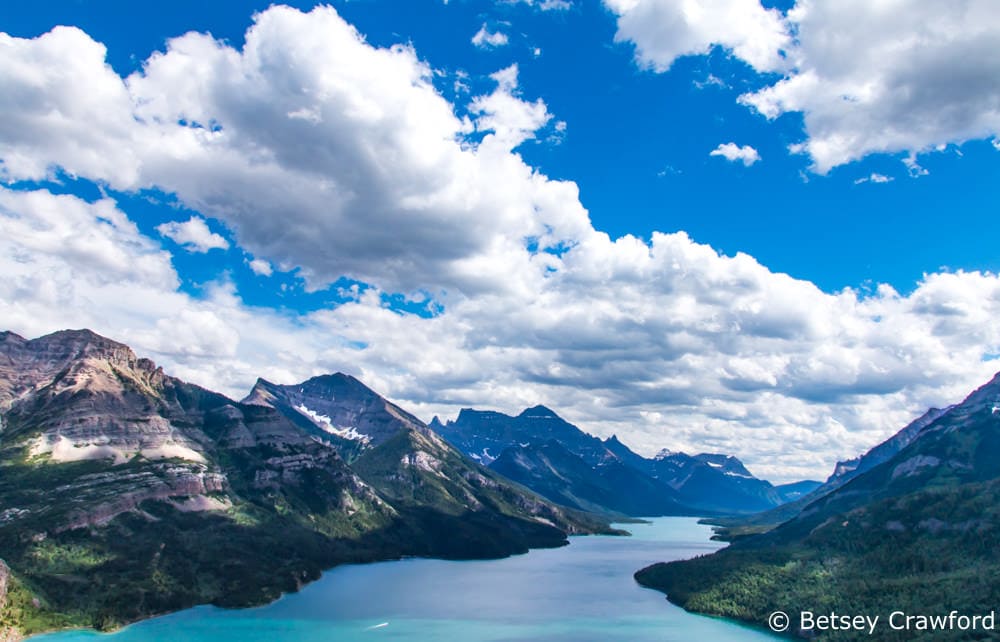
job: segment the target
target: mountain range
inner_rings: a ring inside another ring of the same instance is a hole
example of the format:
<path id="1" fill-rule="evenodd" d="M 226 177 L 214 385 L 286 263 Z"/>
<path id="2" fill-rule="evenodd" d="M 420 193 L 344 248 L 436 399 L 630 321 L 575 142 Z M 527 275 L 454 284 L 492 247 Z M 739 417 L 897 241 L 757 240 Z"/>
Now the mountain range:
<path id="1" fill-rule="evenodd" d="M 504 556 L 537 547 L 563 546 L 569 533 L 616 533 L 601 518 L 555 505 L 463 455 L 422 422 L 345 373 L 316 377 L 291 387 L 260 380 L 241 402 L 170 376 L 125 345 L 86 330 L 57 332 L 31 341 L 9 332 L 0 333 L 0 550 L 6 562 L 0 566 L 0 631 L 28 633 L 70 626 L 111 629 L 129 621 L 202 603 L 236 606 L 264 603 L 313 579 L 334 564 L 422 555 L 460 559 Z"/>
<path id="2" fill-rule="evenodd" d="M 1000 373 L 960 403 L 942 410 L 932 409 L 856 461 L 840 465 L 825 485 L 800 502 L 794 514 L 775 528 L 767 522 L 776 518 L 773 514 L 754 517 L 765 532 L 745 534 L 720 552 L 691 560 L 654 565 L 636 573 L 639 583 L 665 591 L 671 600 L 691 610 L 742 619 L 765 626 L 769 614 L 779 609 L 788 613 L 832 607 L 841 612 L 881 615 L 885 621 L 893 610 L 926 615 L 991 613 L 1000 597 L 1000 475 Z M 977 639 L 965 630 L 935 631 L 922 639 Z M 868 639 L 867 633 L 844 631 L 823 636 L 830 639 Z M 919 639 L 913 631 L 900 634 L 899 639 Z M 818 631 L 791 631 L 811 638 Z"/>
<path id="3" fill-rule="evenodd" d="M 515 416 L 492 411 L 462 409 L 455 420 L 444 423 L 435 417 L 430 426 L 467 455 L 557 503 L 590 511 L 633 516 L 710 515 L 749 513 L 770 509 L 813 489 L 819 482 L 802 482 L 782 487 L 754 477 L 736 457 L 719 454 L 690 455 L 663 450 L 654 458 L 643 457 L 631 450 L 615 436 L 602 440 L 565 421 L 549 408 L 536 405 Z"/>

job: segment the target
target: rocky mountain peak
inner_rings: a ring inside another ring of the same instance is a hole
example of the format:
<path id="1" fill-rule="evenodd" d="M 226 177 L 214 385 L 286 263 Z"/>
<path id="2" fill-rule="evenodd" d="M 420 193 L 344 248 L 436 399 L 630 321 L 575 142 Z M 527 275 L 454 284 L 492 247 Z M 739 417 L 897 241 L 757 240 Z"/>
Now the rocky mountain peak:
<path id="1" fill-rule="evenodd" d="M 5 332 L 0 343 L 0 408 L 8 406 L 16 399 L 58 381 L 63 389 L 86 387 L 88 381 L 106 381 L 96 387 L 117 387 L 116 379 L 129 379 L 145 389 L 156 385 L 163 374 L 151 360 L 138 358 L 128 346 L 96 334 L 89 329 L 60 331 L 28 341 L 13 333 Z"/>
<path id="2" fill-rule="evenodd" d="M 453 422 L 449 420 L 448 424 L 460 424 L 468 421 L 483 420 L 487 420 L 506 417 L 507 416 L 495 411 L 480 410 L 469 408 L 462 408 L 459 412 L 457 419 Z"/>
<path id="3" fill-rule="evenodd" d="M 694 458 L 707 464 L 727 474 L 751 478 L 753 476 L 750 472 L 740 460 L 734 456 L 714 453 L 703 453 L 694 456 Z"/>
<path id="4" fill-rule="evenodd" d="M 559 418 L 555 412 L 547 407 L 540 404 L 526 409 L 518 416 L 521 418 Z"/>
<path id="5" fill-rule="evenodd" d="M 362 449 L 383 443 L 400 430 L 409 429 L 426 432 L 427 428 L 420 420 L 379 395 L 353 376 L 338 372 L 316 376 L 297 384 L 275 384 L 260 378 L 242 403 L 252 405 L 274 408 L 298 425 L 304 426 L 322 438 L 332 440 L 342 446 L 347 442 L 355 442 L 355 449 Z"/>
<path id="6" fill-rule="evenodd" d="M 277 385 L 262 378 L 258 378 L 255 383 L 250 392 L 241 402 L 242 404 L 270 407 L 273 407 L 272 402 L 274 398 L 274 394 L 272 391 Z"/>

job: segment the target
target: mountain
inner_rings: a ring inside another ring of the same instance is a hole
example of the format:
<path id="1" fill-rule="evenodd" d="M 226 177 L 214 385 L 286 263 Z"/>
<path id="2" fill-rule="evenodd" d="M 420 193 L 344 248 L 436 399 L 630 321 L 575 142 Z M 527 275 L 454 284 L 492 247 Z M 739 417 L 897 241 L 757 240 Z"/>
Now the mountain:
<path id="1" fill-rule="evenodd" d="M 0 611 L 0 624 L 28 633 L 70 625 L 112 629 L 135 619 L 203 603 L 237 606 L 261 603 L 293 590 L 333 565 L 421 554 L 451 558 L 493 557 L 564 544 L 568 533 L 611 532 L 601 520 L 553 505 L 462 456 L 418 420 L 345 374 L 314 378 L 297 386 L 278 386 L 260 381 L 244 404 L 167 375 L 150 360 L 138 358 L 128 346 L 83 330 L 59 332 L 29 341 L 10 332 L 0 333 L 0 551 L 11 571 L 6 579 L 7 603 Z"/>
<path id="2" fill-rule="evenodd" d="M 902 430 L 902 437 L 876 453 L 875 458 L 891 452 L 883 462 L 868 466 L 838 487 L 806 505 L 796 517 L 765 533 L 743 538 L 718 553 L 688 561 L 655 565 L 637 573 L 637 579 L 645 585 L 665 591 L 672 601 L 692 610 L 764 624 L 769 613 L 778 609 L 791 613 L 835 604 L 837 611 L 882 615 L 885 620 L 894 609 L 913 614 L 990 613 L 1000 596 L 1000 457 L 1000 373 L 956 406 L 930 413 Z M 968 631 L 937 631 L 926 639 L 972 639 Z M 867 635 L 842 632 L 835 639 L 868 639 Z"/>
<path id="3" fill-rule="evenodd" d="M 793 482 L 775 486 L 775 490 L 785 503 L 798 500 L 810 494 L 821 486 L 822 482 L 811 480 L 801 480 L 803 481 Z"/>
<path id="4" fill-rule="evenodd" d="M 951 409 L 950 407 L 945 409 L 932 408 L 886 440 L 882 442 L 861 456 L 855 459 L 839 462 L 836 466 L 834 471 L 820 490 L 820 494 L 825 494 L 842 486 L 852 479 L 872 469 L 890 459 L 907 446 L 928 426 Z"/>
<path id="5" fill-rule="evenodd" d="M 512 445 L 533 443 L 541 441 L 555 440 L 593 466 L 610 456 L 601 440 L 584 432 L 561 418 L 553 411 L 541 405 L 526 409 L 516 417 L 497 412 L 468 409 L 461 410 L 456 420 L 442 424 L 436 417 L 430 426 L 466 454 L 487 466 L 492 463 L 504 449 Z"/>
<path id="6" fill-rule="evenodd" d="M 780 495 L 769 482 L 755 478 L 736 457 L 714 454 L 704 454 L 692 456 L 683 453 L 661 452 L 651 462 L 653 477 L 666 483 L 677 490 L 679 500 L 688 505 L 698 507 L 704 512 L 729 514 L 758 512 L 777 506 L 783 501 Z"/>
<path id="7" fill-rule="evenodd" d="M 338 373 L 314 377 L 298 385 L 278 385 L 259 379 L 242 403 L 275 408 L 291 421 L 317 437 L 334 445 L 347 459 L 352 459 L 366 449 L 378 446 L 391 438 L 401 429 L 425 431 L 426 427 L 420 420 L 380 396 L 352 376 Z"/>
<path id="8" fill-rule="evenodd" d="M 733 476 L 748 478 L 753 478 L 753 476 L 746 468 L 740 460 L 733 456 L 722 454 L 713 454 L 703 453 L 692 456 L 695 460 L 703 462 L 725 474 Z"/>
<path id="9" fill-rule="evenodd" d="M 693 510 L 680 504 L 673 489 L 614 458 L 609 458 L 593 467 L 555 440 L 551 439 L 544 442 L 507 447 L 491 465 L 492 469 L 558 503 L 568 506 L 596 512 L 615 512 L 628 515 L 692 514 Z"/>
<path id="10" fill-rule="evenodd" d="M 787 502 L 769 510 L 750 515 L 709 519 L 705 522 L 716 525 L 717 539 L 732 540 L 751 534 L 764 532 L 797 516 L 809 505 L 843 486 L 856 477 L 887 461 L 908 445 L 928 426 L 952 408 L 942 409 L 932 408 L 897 432 L 859 457 L 837 463 L 833 472 L 826 481 L 798 497 L 787 496 Z"/>
<path id="11" fill-rule="evenodd" d="M 554 501 L 568 505 L 637 516 L 747 513 L 769 509 L 781 503 L 784 498 L 769 482 L 755 478 L 736 457 L 716 454 L 689 455 L 666 451 L 652 459 L 639 456 L 614 436 L 602 441 L 560 418 L 555 412 L 543 406 L 535 406 L 514 417 L 497 412 L 462 409 L 456 420 L 443 423 L 435 417 L 430 426 L 468 455 Z"/>

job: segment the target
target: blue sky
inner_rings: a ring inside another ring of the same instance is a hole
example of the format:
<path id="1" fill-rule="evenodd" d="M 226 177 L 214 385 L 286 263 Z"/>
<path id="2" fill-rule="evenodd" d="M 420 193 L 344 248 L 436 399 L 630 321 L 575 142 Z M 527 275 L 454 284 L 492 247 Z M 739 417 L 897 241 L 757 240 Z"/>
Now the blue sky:
<path id="1" fill-rule="evenodd" d="M 258 374 L 294 381 L 328 370 L 352 371 L 429 418 L 468 405 L 515 410 L 519 404 L 546 403 L 598 434 L 630 435 L 638 449 L 733 450 L 774 475 L 787 477 L 863 449 L 926 405 L 951 401 L 996 369 L 999 254 L 997 72 L 989 60 L 1000 35 L 987 3 L 971 2 L 960 11 L 920 2 L 906 19 L 863 4 L 713 0 L 700 12 L 682 0 L 381 2 L 354 0 L 310 13 L 313 3 L 288 3 L 304 12 L 265 11 L 267 29 L 253 21 L 268 3 L 53 1 L 0 7 L 0 27 L 18 46 L 0 76 L 11 88 L 0 145 L 10 255 L 33 267 L 0 291 L 5 326 L 28 335 L 82 322 L 129 342 L 185 376 L 236 395 Z M 16 228 L 55 205 L 80 209 L 79 226 L 56 237 L 104 240 L 121 261 L 92 245 L 78 253 L 14 233 L 59 227 L 53 222 Z M 136 292 L 128 311 L 100 303 L 123 292 Z M 136 261 L 153 267 L 144 278 L 113 271 Z M 242 51 L 251 28 L 259 32 L 259 58 Z M 215 40 L 191 38 L 168 50 L 167 41 L 188 32 L 209 33 Z M 321 98 L 297 111 L 283 106 L 300 94 Z M 46 36 L 57 24 L 78 27 L 79 35 Z M 235 60 L 258 75 L 232 81 Z M 413 363 L 392 357 L 411 338 Z M 748 159 L 711 153 L 730 143 Z M 807 464 L 773 463 L 777 456 L 810 458 Z M 44 270 L 69 276 L 57 287 Z M 787 446 L 759 446 L 763 434 Z M 123 218 L 92 212 L 112 206 Z M 23 296 L 52 288 L 49 299 Z M 825 34 L 842 34 L 838 49 Z"/>

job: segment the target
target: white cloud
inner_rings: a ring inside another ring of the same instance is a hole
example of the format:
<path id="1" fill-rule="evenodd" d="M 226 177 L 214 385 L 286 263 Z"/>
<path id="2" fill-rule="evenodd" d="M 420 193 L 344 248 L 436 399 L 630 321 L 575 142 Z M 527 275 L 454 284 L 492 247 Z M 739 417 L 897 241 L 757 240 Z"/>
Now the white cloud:
<path id="1" fill-rule="evenodd" d="M 173 221 L 164 223 L 155 227 L 162 236 L 169 238 L 191 252 L 205 253 L 212 249 L 229 249 L 229 243 L 221 235 L 211 232 L 205 220 L 196 216 L 192 216 L 186 221 Z"/>
<path id="2" fill-rule="evenodd" d="M 138 178 L 138 162 L 133 145 L 114 145 L 107 142 L 128 139 L 135 126 L 130 122 L 132 109 L 127 87 L 105 62 L 106 48 L 74 27 L 57 27 L 43 37 L 26 40 L 0 33 L 0 84 L 5 88 L 0 94 L 0 111 L 6 115 L 0 121 L 0 140 L 4 142 L 0 176 L 7 180 L 22 178 L 44 178 L 55 162 L 80 175 L 103 175 L 118 174 L 118 182 L 132 185 Z M 47 153 L 36 153 L 43 148 Z"/>
<path id="3" fill-rule="evenodd" d="M 894 180 L 894 178 L 883 174 L 873 172 L 868 176 L 859 178 L 854 181 L 854 184 L 861 184 L 869 182 L 878 184 L 882 184 L 890 182 Z"/>
<path id="4" fill-rule="evenodd" d="M 947 144 L 996 137 L 1000 132 L 1000 61 L 994 53 L 1000 46 L 1000 15 L 993 0 L 969 0 L 956 4 L 931 0 L 915 0 L 906 3 L 857 0 L 799 0 L 785 17 L 775 10 L 765 10 L 757 0 L 604 0 L 619 17 L 616 40 L 634 43 L 638 64 L 665 72 L 679 56 L 707 54 L 713 45 L 722 46 L 760 72 L 780 72 L 784 77 L 739 99 L 771 120 L 785 113 L 803 113 L 806 139 L 791 150 L 810 155 L 813 171 L 821 174 L 874 153 L 906 154 L 909 159 Z"/>
<path id="5" fill-rule="evenodd" d="M 714 150 L 710 152 L 710 156 L 720 156 L 731 162 L 741 161 L 744 165 L 748 167 L 761 160 L 759 153 L 756 149 L 748 145 L 740 146 L 735 143 L 729 142 L 717 146 Z"/>
<path id="6" fill-rule="evenodd" d="M 530 135 L 533 123 L 549 117 L 541 100 L 529 103 L 514 97 L 516 70 L 506 72 L 496 93 L 472 100 L 481 114 L 479 126 L 496 130 L 476 145 L 466 139 L 472 128 L 433 87 L 430 68 L 408 47 L 373 48 L 330 7 L 319 7 L 307 14 L 282 6 L 258 13 L 240 52 L 204 34 L 190 33 L 167 42 L 167 52 L 154 54 L 138 72 L 122 80 L 103 60 L 104 48 L 76 28 L 58 28 L 35 39 L 5 38 L 5 54 L 0 60 L 0 81 L 5 118 L 0 125 L 0 155 L 8 179 L 43 179 L 53 166 L 127 190 L 155 186 L 175 195 L 187 207 L 225 223 L 248 252 L 273 263 L 297 265 L 312 287 L 321 287 L 345 275 L 396 291 L 469 292 L 498 288 L 531 290 L 524 237 L 536 238 L 540 249 L 557 246 L 589 227 L 587 214 L 576 198 L 576 185 L 546 179 L 510 150 Z"/>
<path id="7" fill-rule="evenodd" d="M 212 283 L 198 299 L 180 292 L 169 254 L 140 232 L 109 198 L 90 203 L 44 191 L 0 190 L 0 324 L 29 337 L 64 327 L 86 326 L 129 343 L 182 378 L 240 397 L 258 376 L 288 384 L 327 371 L 347 370 L 422 416 L 453 415 L 462 405 L 512 411 L 543 401 L 596 435 L 617 434 L 647 454 L 662 448 L 735 452 L 760 474 L 782 478 L 823 475 L 835 460 L 865 450 L 930 405 L 952 403 L 991 375 L 1000 363 L 983 360 L 1000 351 L 1000 277 L 974 272 L 929 274 L 905 297 L 884 285 L 869 297 L 850 290 L 830 294 L 805 281 L 771 271 L 746 254 L 726 257 L 680 233 L 612 239 L 591 227 L 574 183 L 547 180 L 511 150 L 551 120 L 543 103 L 518 96 L 516 67 L 496 73 L 497 90 L 478 99 L 477 123 L 464 122 L 430 84 L 427 67 L 410 48 L 377 49 L 367 44 L 329 8 L 302 13 L 278 7 L 260 14 L 242 52 L 195 33 L 170 42 L 167 51 L 146 62 L 143 73 L 122 81 L 103 61 L 103 49 L 79 30 L 61 29 L 32 40 L 9 39 L 0 66 L 4 118 L 0 125 L 0 155 L 7 178 L 42 178 L 55 167 L 129 191 L 157 184 L 203 216 L 223 220 L 252 259 L 304 271 L 318 284 L 348 273 L 370 284 L 341 306 L 301 315 L 247 306 L 227 281 Z M 390 310 L 382 292 L 439 291 L 442 310 L 429 318 Z M 487 133 L 477 145 L 466 138 L 474 125 Z"/>
<path id="8" fill-rule="evenodd" d="M 713 46 L 720 46 L 759 71 L 774 71 L 783 69 L 786 65 L 782 52 L 792 43 L 780 11 L 763 8 L 757 0 L 603 0 L 618 17 L 615 42 L 631 42 L 635 47 L 635 58 L 640 64 L 658 71 L 667 71 L 676 59 L 683 56 L 708 54 Z"/>
<path id="9" fill-rule="evenodd" d="M 493 32 L 489 31 L 485 22 L 480 29 L 472 38 L 471 42 L 477 47 L 485 49 L 502 47 L 508 44 L 508 36 L 501 31 Z"/>
<path id="10" fill-rule="evenodd" d="M 705 80 L 701 81 L 698 80 L 694 81 L 694 85 L 699 89 L 703 89 L 711 87 L 728 88 L 727 83 L 713 74 L 709 73 Z"/>
<path id="11" fill-rule="evenodd" d="M 553 10 L 560 11 L 568 10 L 572 7 L 572 3 L 568 0 L 501 0 L 507 4 L 515 4 L 522 3 L 532 7 L 536 7 L 543 11 L 549 11 Z"/>
<path id="12" fill-rule="evenodd" d="M 518 65 L 515 64 L 496 72 L 490 76 L 498 85 L 492 94 L 475 97 L 470 106 L 470 112 L 477 115 L 476 126 L 480 131 L 492 131 L 495 138 L 507 148 L 512 149 L 534 136 L 536 132 L 547 124 L 552 118 L 544 102 L 539 99 L 532 103 L 522 100 L 518 94 Z"/>
<path id="13" fill-rule="evenodd" d="M 787 112 L 803 112 L 807 137 L 801 149 L 810 155 L 819 174 L 872 153 L 923 153 L 941 145 L 991 137 L 1000 132 L 1000 63 L 994 53 L 1000 45 L 1000 14 L 991 0 L 971 0 L 957 4 L 921 0 L 907 3 L 817 0 L 800 0 L 787 16 L 796 31 L 796 46 L 790 50 L 795 70 L 779 82 L 740 98 L 770 119 Z"/>
<path id="14" fill-rule="evenodd" d="M 178 283 L 167 252 L 162 251 L 157 244 L 141 235 L 135 225 L 107 198 L 88 204 L 70 196 L 54 196 L 45 191 L 23 192 L 0 187 L 0 237 L 4 238 L 4 285 L 7 296 L 3 297 L 7 311 L 14 310 L 29 291 L 49 302 L 73 310 L 70 300 L 61 297 L 72 289 L 69 284 L 74 272 L 86 272 L 89 283 L 96 285 L 148 284 L 159 289 L 174 289 Z M 47 259 L 59 256 L 58 264 L 66 270 L 56 269 Z"/>
<path id="15" fill-rule="evenodd" d="M 271 276 L 273 273 L 273 269 L 271 265 L 268 261 L 261 259 L 255 259 L 246 261 L 248 265 L 255 274 L 262 276 Z"/>
<path id="16" fill-rule="evenodd" d="M 902 161 L 911 177 L 916 178 L 928 175 L 929 171 L 918 163 L 915 153 L 912 152 Z"/>

